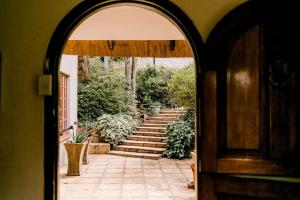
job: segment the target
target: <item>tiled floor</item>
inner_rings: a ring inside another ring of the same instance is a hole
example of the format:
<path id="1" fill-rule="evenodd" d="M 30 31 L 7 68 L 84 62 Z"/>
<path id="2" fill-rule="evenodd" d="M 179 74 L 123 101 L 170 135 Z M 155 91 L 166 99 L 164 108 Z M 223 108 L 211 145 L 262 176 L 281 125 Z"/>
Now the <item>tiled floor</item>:
<path id="1" fill-rule="evenodd" d="M 191 159 L 179 160 L 169 159 L 163 158 L 159 160 L 153 160 L 137 158 L 122 157 L 104 154 L 99 154 L 95 155 L 91 155 L 89 164 L 82 167 L 81 176 L 66 176 L 66 168 L 61 169 L 60 182 L 60 200 L 139 200 L 194 200 L 194 189 L 187 189 L 187 185 L 192 179 L 192 172 L 190 168 L 192 161 Z"/>

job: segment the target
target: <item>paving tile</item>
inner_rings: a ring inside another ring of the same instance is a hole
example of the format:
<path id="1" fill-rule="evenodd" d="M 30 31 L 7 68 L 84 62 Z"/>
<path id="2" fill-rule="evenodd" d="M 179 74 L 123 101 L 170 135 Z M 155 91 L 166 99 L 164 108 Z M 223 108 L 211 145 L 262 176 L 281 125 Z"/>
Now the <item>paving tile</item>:
<path id="1" fill-rule="evenodd" d="M 123 183 L 132 184 L 144 184 L 145 183 L 145 179 L 143 178 L 137 177 L 139 178 L 130 178 L 132 177 L 128 178 L 124 177 Z"/>
<path id="2" fill-rule="evenodd" d="M 103 173 L 84 173 L 79 176 L 84 177 L 90 177 L 99 178 L 103 177 Z"/>
<path id="3" fill-rule="evenodd" d="M 165 190 L 169 189 L 169 185 L 166 183 L 146 183 L 146 189 L 149 190 Z"/>
<path id="4" fill-rule="evenodd" d="M 162 197 L 172 197 L 172 192 L 169 190 L 147 190 L 147 193 L 149 197 L 159 197 L 157 196 Z"/>
<path id="5" fill-rule="evenodd" d="M 147 200 L 147 198 L 145 197 L 121 197 L 120 200 Z"/>
<path id="6" fill-rule="evenodd" d="M 93 194 L 96 196 L 104 198 L 111 197 L 120 197 L 121 191 L 119 190 L 100 190 L 98 191 L 97 191 Z"/>
<path id="7" fill-rule="evenodd" d="M 187 184 L 192 178 L 192 172 L 190 167 L 191 159 L 178 160 L 162 158 L 158 160 L 152 160 L 137 158 L 124 157 L 102 154 L 94 154 L 90 156 L 90 164 L 82 166 L 82 167 L 80 176 L 66 176 L 67 167 L 60 169 L 60 196 L 59 194 L 61 200 L 172 200 L 194 200 L 194 189 L 187 189 Z"/>
<path id="8" fill-rule="evenodd" d="M 110 183 L 101 183 L 98 188 L 98 190 L 121 190 L 122 186 L 122 185 L 120 182 L 119 184 L 115 183 L 116 184 Z"/>
<path id="9" fill-rule="evenodd" d="M 123 182 L 123 178 L 114 178 L 106 177 L 108 178 L 103 178 L 101 181 L 101 183 L 122 183 Z"/>
<path id="10" fill-rule="evenodd" d="M 141 168 L 134 169 L 132 168 L 125 168 L 125 172 L 123 173 L 127 174 L 138 173 L 143 173 L 143 169 Z"/>
<path id="11" fill-rule="evenodd" d="M 146 190 L 145 184 L 123 184 L 122 189 L 123 190 Z"/>
<path id="12" fill-rule="evenodd" d="M 163 178 L 164 176 L 162 172 L 158 173 L 144 173 L 144 177 L 147 178 Z"/>
<path id="13" fill-rule="evenodd" d="M 144 173 L 132 173 L 128 174 L 124 174 L 124 178 L 143 178 L 144 177 Z"/>
<path id="14" fill-rule="evenodd" d="M 96 178 L 92 177 L 94 178 L 86 177 L 82 177 L 78 179 L 78 184 L 91 184 L 89 183 L 99 184 L 101 180 L 100 178 Z"/>
<path id="15" fill-rule="evenodd" d="M 143 198 L 148 195 L 147 194 L 146 190 L 122 190 L 121 195 L 121 197 L 136 197 Z"/>

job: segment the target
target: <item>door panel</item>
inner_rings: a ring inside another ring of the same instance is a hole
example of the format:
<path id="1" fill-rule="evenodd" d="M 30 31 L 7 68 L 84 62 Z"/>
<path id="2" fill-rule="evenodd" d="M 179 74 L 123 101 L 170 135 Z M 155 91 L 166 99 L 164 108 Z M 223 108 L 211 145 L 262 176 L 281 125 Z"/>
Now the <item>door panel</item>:
<path id="1" fill-rule="evenodd" d="M 236 41 L 231 51 L 226 71 L 226 79 L 227 83 L 226 92 L 227 104 L 226 111 L 227 117 L 226 121 L 227 125 L 226 136 L 227 143 L 225 148 L 235 150 L 259 150 L 260 144 L 260 118 L 259 114 L 260 96 L 260 66 L 261 68 L 260 53 L 261 49 L 260 44 L 260 26 L 258 25 L 249 30 Z"/>
<path id="2" fill-rule="evenodd" d="M 263 200 L 296 200 L 300 199 L 299 185 L 286 182 L 273 181 L 269 181 L 260 179 L 246 178 L 242 178 L 226 176 L 222 175 L 223 176 L 202 175 L 200 178 L 200 185 L 206 186 L 200 189 L 200 199 L 231 200 Z"/>
<path id="3" fill-rule="evenodd" d="M 207 41 L 208 59 L 203 72 L 202 83 L 202 117 L 201 166 L 202 170 L 199 176 L 200 199 L 248 200 L 265 199 L 300 199 L 300 178 L 298 183 L 286 181 L 272 181 L 268 176 L 277 177 L 281 176 L 294 177 L 300 177 L 300 140 L 299 118 L 297 114 L 299 107 L 296 94 L 299 89 L 300 25 L 296 24 L 297 15 L 291 11 L 292 7 L 279 5 L 271 8 L 265 4 L 254 1 L 249 1 L 226 16 L 217 26 Z M 240 177 L 240 175 L 247 175 L 253 178 Z M 261 175 L 264 179 L 256 178 Z"/>

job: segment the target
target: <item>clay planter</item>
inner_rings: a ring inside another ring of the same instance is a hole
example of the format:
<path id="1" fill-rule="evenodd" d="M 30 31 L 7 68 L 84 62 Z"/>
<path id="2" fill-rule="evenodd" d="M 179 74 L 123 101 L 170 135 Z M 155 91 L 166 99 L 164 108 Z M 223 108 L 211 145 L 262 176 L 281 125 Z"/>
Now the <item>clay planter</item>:
<path id="1" fill-rule="evenodd" d="M 67 153 L 68 161 L 68 168 L 67 175 L 72 176 L 80 176 L 80 170 L 82 162 L 84 152 L 87 145 L 87 141 L 83 143 L 65 143 L 64 145 Z"/>
<path id="2" fill-rule="evenodd" d="M 85 147 L 83 155 L 82 162 L 83 165 L 87 165 L 89 162 L 89 149 L 91 138 L 88 138 L 86 147 Z"/>

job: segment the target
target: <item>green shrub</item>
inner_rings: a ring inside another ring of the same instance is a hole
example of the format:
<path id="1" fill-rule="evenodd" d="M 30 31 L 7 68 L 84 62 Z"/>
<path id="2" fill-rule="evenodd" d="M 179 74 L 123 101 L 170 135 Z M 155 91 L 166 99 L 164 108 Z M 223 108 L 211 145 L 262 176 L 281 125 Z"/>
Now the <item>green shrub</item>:
<path id="1" fill-rule="evenodd" d="M 186 113 L 185 111 L 184 115 L 182 115 L 180 119 L 187 123 L 192 130 L 195 130 L 195 110 L 192 108 L 187 108 Z"/>
<path id="2" fill-rule="evenodd" d="M 126 83 L 124 72 L 121 70 L 110 65 L 110 71 L 108 75 L 105 74 L 103 70 L 103 64 L 100 57 L 89 58 L 90 67 L 89 67 L 91 78 L 91 80 L 87 81 L 78 81 L 78 120 L 80 123 L 91 122 L 95 121 L 100 116 L 104 114 L 110 114 L 125 113 L 133 116 L 137 116 L 137 111 L 135 106 L 133 100 L 131 92 L 125 89 Z"/>
<path id="3" fill-rule="evenodd" d="M 193 130 L 188 123 L 182 120 L 178 120 L 168 125 L 167 130 L 167 137 L 166 144 L 167 150 L 163 152 L 163 155 L 169 158 L 179 158 L 177 159 L 187 158 L 191 157 L 191 150 L 193 149 L 194 145 L 194 135 L 195 135 Z"/>
<path id="4" fill-rule="evenodd" d="M 105 114 L 103 115 L 97 119 L 97 127 L 100 131 L 102 137 L 104 137 L 107 142 L 113 146 L 115 146 L 124 141 L 127 137 L 129 135 L 135 130 L 138 125 L 138 123 L 134 120 L 132 116 L 124 114 L 117 114 L 115 115 Z"/>
<path id="5" fill-rule="evenodd" d="M 176 105 L 187 107 L 195 107 L 195 81 L 196 83 L 195 76 L 195 66 L 192 64 L 186 67 L 175 72 L 170 80 L 169 79 L 168 86 L 170 98 L 174 100 Z"/>
<path id="6" fill-rule="evenodd" d="M 137 89 L 136 93 L 138 101 L 144 104 L 149 102 L 150 101 L 155 102 L 153 101 L 160 102 L 165 105 L 168 101 L 168 85 L 167 83 L 171 77 L 171 73 L 172 74 L 171 70 L 166 68 L 162 66 L 148 65 L 146 68 L 138 70 L 137 73 Z"/>

